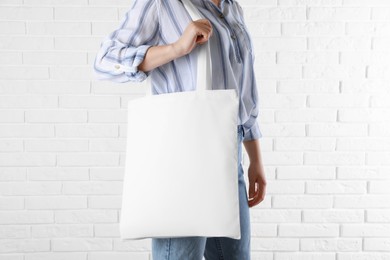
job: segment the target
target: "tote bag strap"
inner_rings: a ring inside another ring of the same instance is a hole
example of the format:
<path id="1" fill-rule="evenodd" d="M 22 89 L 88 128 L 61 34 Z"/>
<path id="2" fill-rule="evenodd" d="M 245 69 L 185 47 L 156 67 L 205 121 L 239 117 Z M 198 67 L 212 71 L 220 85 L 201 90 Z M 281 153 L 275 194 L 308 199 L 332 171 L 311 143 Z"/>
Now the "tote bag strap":
<path id="1" fill-rule="evenodd" d="M 198 51 L 197 62 L 197 72 L 196 91 L 211 90 L 212 80 L 212 69 L 210 49 L 210 38 L 206 43 L 196 46 L 194 51 Z M 199 11 L 190 0 L 181 0 L 186 10 L 187 10 L 193 21 L 196 20 L 204 18 Z M 151 81 L 149 76 L 146 81 L 147 83 L 147 88 L 146 95 L 152 95 L 151 90 Z"/>

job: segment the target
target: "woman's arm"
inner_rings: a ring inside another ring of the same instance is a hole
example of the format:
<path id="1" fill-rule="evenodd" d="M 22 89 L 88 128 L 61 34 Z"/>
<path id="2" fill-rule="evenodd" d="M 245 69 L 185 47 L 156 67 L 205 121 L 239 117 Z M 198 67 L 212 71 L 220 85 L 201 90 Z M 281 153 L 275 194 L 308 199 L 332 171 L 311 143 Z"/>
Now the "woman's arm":
<path id="1" fill-rule="evenodd" d="M 253 139 L 255 140 L 242 141 L 249 157 L 250 163 L 248 170 L 249 188 L 249 207 L 253 207 L 263 201 L 265 196 L 266 180 L 263 166 L 261 154 L 260 149 L 260 144 L 258 139 Z"/>
<path id="2" fill-rule="evenodd" d="M 153 69 L 191 52 L 197 44 L 202 44 L 208 41 L 212 34 L 212 30 L 211 23 L 206 19 L 200 19 L 189 23 L 185 30 L 179 39 L 175 42 L 171 44 L 157 46 L 153 46 L 148 49 L 142 62 L 139 64 L 138 69 L 144 72 L 149 72 Z"/>

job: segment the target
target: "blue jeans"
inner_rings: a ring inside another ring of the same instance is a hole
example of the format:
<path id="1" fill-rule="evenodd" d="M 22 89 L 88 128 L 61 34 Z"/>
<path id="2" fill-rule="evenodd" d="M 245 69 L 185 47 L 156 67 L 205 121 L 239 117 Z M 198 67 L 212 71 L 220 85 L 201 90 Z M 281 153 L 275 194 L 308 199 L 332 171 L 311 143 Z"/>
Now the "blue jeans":
<path id="1" fill-rule="evenodd" d="M 241 163 L 242 153 L 243 130 L 241 125 L 239 125 L 237 133 L 238 143 L 238 175 L 240 219 L 241 237 L 239 240 L 226 237 L 199 237 L 159 238 L 152 238 L 152 260 L 202 260 L 204 255 L 206 260 L 250 260 L 250 218 L 247 193 L 243 168 Z"/>

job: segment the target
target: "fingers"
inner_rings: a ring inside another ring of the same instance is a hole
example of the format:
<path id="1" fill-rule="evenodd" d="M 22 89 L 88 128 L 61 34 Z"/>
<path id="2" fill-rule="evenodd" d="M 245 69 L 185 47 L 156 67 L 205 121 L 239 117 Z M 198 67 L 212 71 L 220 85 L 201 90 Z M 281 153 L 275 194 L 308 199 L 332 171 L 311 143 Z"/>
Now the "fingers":
<path id="1" fill-rule="evenodd" d="M 212 34 L 212 27 L 210 22 L 206 19 L 200 19 L 196 21 L 194 21 L 194 25 L 196 30 L 197 37 L 196 41 L 198 44 L 202 44 L 208 41 Z"/>
<path id="2" fill-rule="evenodd" d="M 252 207 L 258 204 L 262 201 L 264 200 L 265 194 L 265 184 L 261 182 L 256 180 L 257 181 L 252 184 L 252 186 L 250 183 L 250 189 L 251 187 L 251 186 L 255 187 L 256 185 L 256 188 L 253 194 L 254 195 L 249 197 L 248 203 L 249 207 Z"/>
<path id="3" fill-rule="evenodd" d="M 252 199 L 254 197 L 256 188 L 256 182 L 254 181 L 250 181 L 249 186 L 249 199 Z"/>

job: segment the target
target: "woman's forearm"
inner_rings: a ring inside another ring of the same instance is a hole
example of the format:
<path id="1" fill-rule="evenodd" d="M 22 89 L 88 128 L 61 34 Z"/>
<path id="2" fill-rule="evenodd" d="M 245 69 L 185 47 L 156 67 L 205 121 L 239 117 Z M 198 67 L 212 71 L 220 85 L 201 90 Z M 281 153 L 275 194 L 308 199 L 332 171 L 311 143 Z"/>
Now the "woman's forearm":
<path id="1" fill-rule="evenodd" d="M 158 67 L 167 63 L 173 60 L 182 56 L 183 56 L 178 49 L 174 43 L 170 44 L 149 47 L 145 55 L 143 62 L 138 66 L 138 70 L 145 71 L 150 71 L 157 67 Z"/>
<path id="2" fill-rule="evenodd" d="M 207 42 L 212 34 L 212 26 L 209 20 L 205 19 L 200 19 L 195 21 L 191 21 L 187 26 L 183 33 L 178 40 L 170 44 L 149 47 L 146 53 L 143 61 L 138 66 L 138 70 L 148 72 L 175 59 L 185 55 L 189 53 L 199 44 L 203 44 Z"/>
<path id="3" fill-rule="evenodd" d="M 247 152 L 249 159 L 251 163 L 261 163 L 262 160 L 260 150 L 260 145 L 258 139 L 254 139 L 254 140 L 243 141 L 244 146 Z"/>

